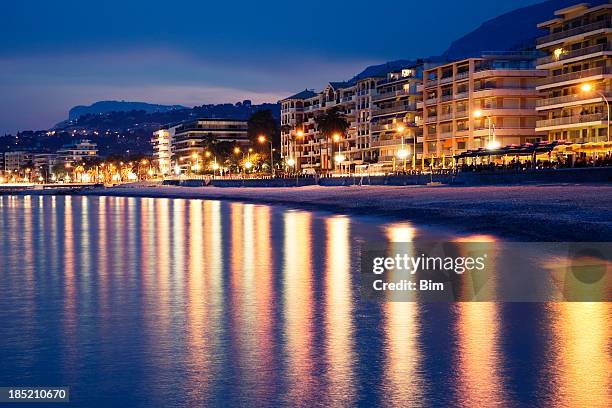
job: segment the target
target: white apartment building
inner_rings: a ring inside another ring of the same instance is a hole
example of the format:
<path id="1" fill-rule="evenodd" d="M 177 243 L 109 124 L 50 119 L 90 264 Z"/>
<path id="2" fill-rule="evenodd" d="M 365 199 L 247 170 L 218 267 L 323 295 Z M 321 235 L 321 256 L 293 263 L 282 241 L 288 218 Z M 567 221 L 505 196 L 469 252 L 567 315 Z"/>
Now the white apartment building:
<path id="1" fill-rule="evenodd" d="M 160 129 L 154 132 L 151 141 L 153 148 L 153 163 L 159 170 L 160 174 L 165 175 L 170 174 L 172 170 L 172 143 L 176 129 L 180 124 L 170 125 L 161 127 Z"/>
<path id="2" fill-rule="evenodd" d="M 63 146 L 60 150 L 57 151 L 58 160 L 68 163 L 76 163 L 81 162 L 88 158 L 93 158 L 97 157 L 98 153 L 97 144 L 88 139 L 84 139 L 77 142 Z"/>
<path id="3" fill-rule="evenodd" d="M 221 143 L 234 143 L 240 145 L 247 145 L 250 143 L 248 137 L 248 121 L 244 120 L 224 119 L 199 119 L 197 120 L 184 122 L 174 127 L 174 132 L 172 136 L 170 144 L 171 148 L 171 167 L 177 166 L 183 171 L 194 165 L 198 164 L 205 157 L 205 153 L 212 142 Z"/>

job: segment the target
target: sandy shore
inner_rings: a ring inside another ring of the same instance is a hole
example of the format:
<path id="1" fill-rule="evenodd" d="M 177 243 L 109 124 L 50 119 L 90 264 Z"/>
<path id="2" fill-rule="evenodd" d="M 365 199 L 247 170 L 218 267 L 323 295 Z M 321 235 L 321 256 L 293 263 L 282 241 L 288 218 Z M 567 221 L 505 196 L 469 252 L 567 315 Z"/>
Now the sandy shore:
<path id="1" fill-rule="evenodd" d="M 612 241 L 612 185 L 541 185 L 519 186 L 455 187 L 402 187 L 380 186 L 323 187 L 315 186 L 296 188 L 251 188 L 179 187 L 148 184 L 137 184 L 88 191 L 82 194 L 93 195 L 211 199 L 233 200 L 271 204 L 279 204 L 302 208 L 383 216 L 403 219 L 423 224 L 445 225 L 459 232 L 482 233 L 492 233 L 513 239 L 549 241 Z"/>

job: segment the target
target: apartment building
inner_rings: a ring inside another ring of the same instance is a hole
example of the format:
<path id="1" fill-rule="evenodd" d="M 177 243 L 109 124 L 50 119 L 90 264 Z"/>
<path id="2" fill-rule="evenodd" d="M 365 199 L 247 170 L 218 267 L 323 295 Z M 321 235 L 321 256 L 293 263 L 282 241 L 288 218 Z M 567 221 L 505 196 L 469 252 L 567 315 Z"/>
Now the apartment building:
<path id="1" fill-rule="evenodd" d="M 58 160 L 68 163 L 77 163 L 89 158 L 94 158 L 98 156 L 97 144 L 88 139 L 84 139 L 77 142 L 65 145 L 61 149 L 57 151 Z"/>
<path id="2" fill-rule="evenodd" d="M 385 76 L 372 76 L 361 78 L 348 82 L 329 82 L 321 92 L 306 90 L 281 101 L 281 153 L 285 159 L 294 159 L 297 170 L 310 169 L 325 172 L 336 170 L 354 170 L 357 165 L 382 162 L 390 167 L 395 164 L 395 158 L 404 145 L 407 152 L 414 148 L 418 131 L 416 124 L 418 117 L 416 103 L 420 96 L 416 89 L 420 80 L 417 69 L 413 67 L 392 72 Z M 317 127 L 316 118 L 331 109 L 336 109 L 350 125 L 343 135 L 324 135 Z"/>
<path id="3" fill-rule="evenodd" d="M 422 156 L 422 139 L 418 138 L 421 133 L 418 126 L 422 117 L 416 105 L 421 99 L 421 95 L 417 89 L 421 83 L 422 67 L 416 66 L 388 73 L 387 77 L 376 81 L 375 92 L 371 97 L 371 147 L 377 163 L 382 167 L 395 169 L 416 166 L 416 160 Z M 409 162 L 409 166 L 405 165 Z"/>
<path id="4" fill-rule="evenodd" d="M 319 171 L 330 171 L 336 168 L 353 165 L 362 160 L 362 149 L 358 148 L 356 126 L 356 84 L 352 82 L 329 82 L 322 92 L 317 93 L 307 90 L 292 96 L 281 101 L 281 143 L 283 147 L 281 152 L 285 158 L 295 157 L 297 169 L 315 169 Z M 316 118 L 334 108 L 347 120 L 350 126 L 343 135 L 338 134 L 335 139 L 330 135 L 323 135 L 316 126 Z"/>
<path id="5" fill-rule="evenodd" d="M 537 117 L 536 104 L 539 94 L 536 88 L 537 80 L 545 76 L 547 72 L 535 69 L 535 55 L 531 53 L 515 53 L 499 52 L 453 62 L 424 70 L 423 77 L 423 85 L 418 88 L 422 91 L 422 101 L 417 106 L 422 109 L 423 149 L 425 159 L 440 167 L 452 166 L 453 156 L 469 150 L 492 149 L 497 147 L 537 141 L 543 136 L 535 130 Z"/>
<path id="6" fill-rule="evenodd" d="M 12 151 L 4 153 L 4 171 L 8 173 L 11 172 L 19 172 L 26 167 L 32 166 L 33 155 L 32 152 L 24 151 Z"/>
<path id="7" fill-rule="evenodd" d="M 302 151 L 297 152 L 297 143 L 301 143 L 304 136 L 304 100 L 315 98 L 317 95 L 314 91 L 306 89 L 281 101 L 281 156 L 289 160 L 293 160 L 295 165 L 299 166 L 302 161 Z"/>
<path id="8" fill-rule="evenodd" d="M 153 148 L 153 165 L 158 168 L 160 173 L 164 175 L 170 174 L 172 170 L 172 166 L 171 162 L 172 156 L 172 143 L 176 129 L 181 124 L 176 124 L 174 125 L 169 125 L 163 126 L 158 130 L 154 132 L 151 141 Z"/>
<path id="9" fill-rule="evenodd" d="M 192 121 L 185 122 L 176 126 L 171 141 L 171 159 L 173 164 L 183 170 L 185 170 L 203 157 L 206 150 L 212 141 L 219 143 L 225 142 L 236 143 L 242 145 L 247 145 L 249 141 L 247 132 L 249 123 L 245 120 L 221 119 L 199 119 Z"/>
<path id="10" fill-rule="evenodd" d="M 612 51 L 610 45 L 612 38 L 612 4 L 607 4 L 591 7 L 586 3 L 581 3 L 554 12 L 554 18 L 537 26 L 548 31 L 548 34 L 537 39 L 537 49 L 546 54 L 537 60 L 537 68 L 547 71 L 547 76 L 539 82 L 537 89 L 543 94 L 543 98 L 537 102 L 537 111 L 543 115 L 543 119 L 537 122 L 536 130 L 544 133 L 547 141 L 563 141 L 575 144 L 572 152 L 610 151 L 611 146 L 605 146 L 610 139 L 608 135 L 609 125 L 607 100 L 612 96 Z"/>
<path id="11" fill-rule="evenodd" d="M 45 179 L 52 173 L 53 166 L 57 163 L 58 155 L 54 153 L 35 153 L 33 156 L 33 167 L 36 173 L 37 174 Z"/>

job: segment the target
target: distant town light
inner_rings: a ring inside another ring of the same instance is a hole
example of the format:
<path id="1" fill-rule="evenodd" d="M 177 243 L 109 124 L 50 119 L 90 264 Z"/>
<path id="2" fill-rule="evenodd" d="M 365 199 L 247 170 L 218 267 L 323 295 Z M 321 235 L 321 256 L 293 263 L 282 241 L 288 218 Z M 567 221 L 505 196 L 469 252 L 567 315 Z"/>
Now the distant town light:
<path id="1" fill-rule="evenodd" d="M 235 147 L 234 149 L 234 153 L 237 154 L 241 153 L 240 152 L 240 148 L 239 147 Z"/>

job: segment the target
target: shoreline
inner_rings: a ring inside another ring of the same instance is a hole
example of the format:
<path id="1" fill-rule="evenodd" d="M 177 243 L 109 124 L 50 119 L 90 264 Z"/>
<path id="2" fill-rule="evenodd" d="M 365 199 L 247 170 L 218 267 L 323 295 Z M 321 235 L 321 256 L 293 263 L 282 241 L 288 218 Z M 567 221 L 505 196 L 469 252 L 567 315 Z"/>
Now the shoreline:
<path id="1" fill-rule="evenodd" d="M 324 187 L 316 186 L 279 188 L 219 187 L 179 187 L 136 183 L 121 186 L 76 192 L 75 195 L 224 200 L 270 205 L 279 205 L 307 210 L 382 217 L 413 222 L 417 224 L 445 227 L 459 233 L 472 233 L 493 234 L 506 239 L 529 241 L 578 241 L 603 242 L 612 240 L 612 184 L 586 184 L 530 185 L 526 186 L 432 187 L 417 186 L 407 187 L 379 186 Z"/>

